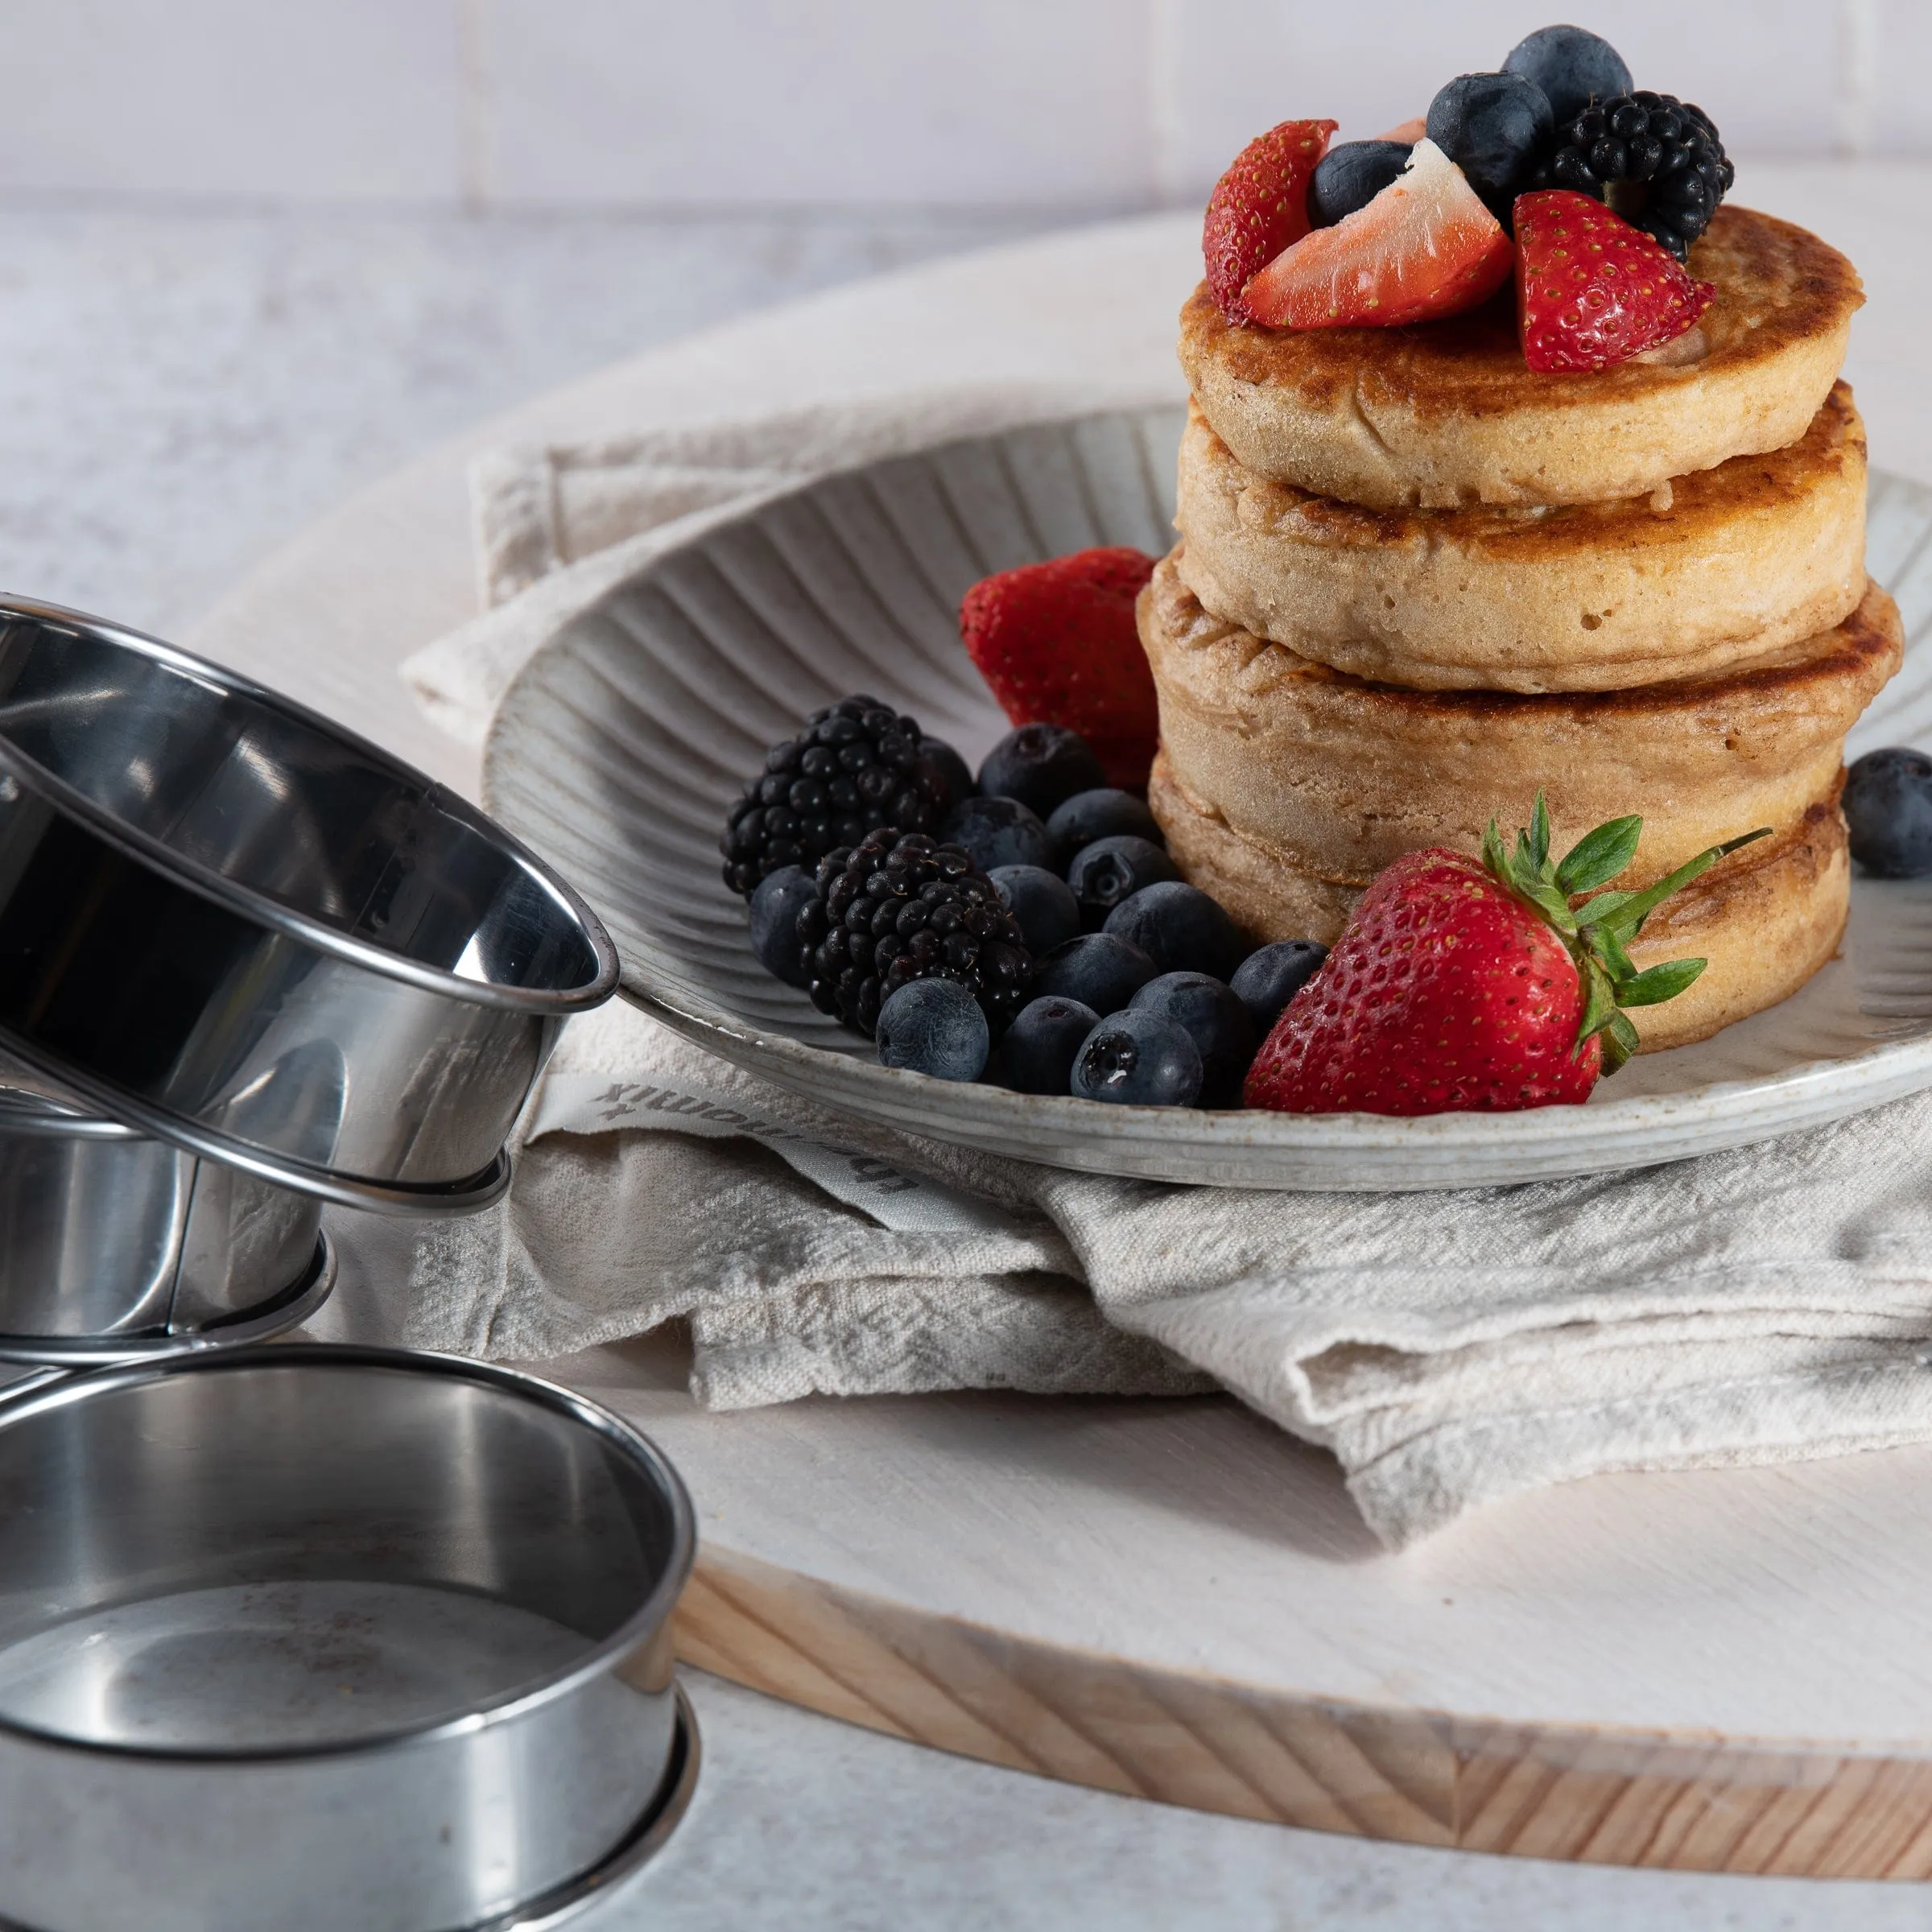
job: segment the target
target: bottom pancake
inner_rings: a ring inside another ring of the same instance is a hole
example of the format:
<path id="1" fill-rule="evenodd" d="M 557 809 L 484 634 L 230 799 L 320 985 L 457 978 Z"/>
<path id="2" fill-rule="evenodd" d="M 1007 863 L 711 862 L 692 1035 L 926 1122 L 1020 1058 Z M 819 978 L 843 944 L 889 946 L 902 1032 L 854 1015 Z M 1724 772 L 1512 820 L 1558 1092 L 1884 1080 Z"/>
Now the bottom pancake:
<path id="1" fill-rule="evenodd" d="M 1847 834 L 1835 793 L 1807 808 L 1795 826 L 1727 860 L 1658 908 L 1630 952 L 1640 967 L 1689 956 L 1709 962 L 1700 977 L 1676 1000 L 1629 1013 L 1645 1052 L 1691 1043 L 1787 998 L 1834 956 L 1849 914 L 1849 862 Z M 1315 877 L 1235 831 L 1181 786 L 1163 753 L 1153 768 L 1148 799 L 1183 877 L 1216 898 L 1257 943 L 1298 937 L 1333 943 L 1363 888 Z"/>

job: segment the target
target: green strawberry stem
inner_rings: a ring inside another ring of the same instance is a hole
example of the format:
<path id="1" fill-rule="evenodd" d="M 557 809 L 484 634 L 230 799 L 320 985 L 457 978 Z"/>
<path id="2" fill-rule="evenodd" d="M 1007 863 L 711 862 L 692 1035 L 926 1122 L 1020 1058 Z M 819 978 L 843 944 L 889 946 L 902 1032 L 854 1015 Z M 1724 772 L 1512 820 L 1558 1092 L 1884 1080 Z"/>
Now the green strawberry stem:
<path id="1" fill-rule="evenodd" d="M 1601 1066 L 1604 1075 L 1616 1072 L 1636 1051 L 1639 1040 L 1624 1009 L 1662 1003 L 1687 989 L 1707 964 L 1703 958 L 1673 960 L 1638 971 L 1626 951 L 1657 906 L 1732 852 L 1770 834 L 1771 828 L 1761 828 L 1707 849 L 1641 891 L 1599 890 L 1624 870 L 1636 856 L 1643 821 L 1636 815 L 1615 819 L 1591 831 L 1556 865 L 1550 862 L 1550 827 L 1543 794 L 1538 791 L 1530 827 L 1518 832 L 1513 852 L 1506 848 L 1495 819 L 1491 819 L 1483 840 L 1482 862 L 1500 885 L 1545 919 L 1563 940 L 1579 971 L 1585 1000 L 1572 1051 L 1579 1053 L 1592 1034 L 1602 1034 Z M 1579 906 L 1572 900 L 1591 894 Z"/>

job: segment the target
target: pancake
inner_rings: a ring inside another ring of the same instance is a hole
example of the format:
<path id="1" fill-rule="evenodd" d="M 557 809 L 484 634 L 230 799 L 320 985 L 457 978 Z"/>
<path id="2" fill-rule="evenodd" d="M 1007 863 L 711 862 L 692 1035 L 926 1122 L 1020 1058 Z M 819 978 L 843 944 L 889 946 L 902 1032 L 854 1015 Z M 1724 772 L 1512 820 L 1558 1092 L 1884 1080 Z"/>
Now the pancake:
<path id="1" fill-rule="evenodd" d="M 1707 968 L 1684 993 L 1662 1005 L 1629 1013 L 1645 1052 L 1690 1043 L 1788 997 L 1833 956 L 1843 935 L 1848 912 L 1849 864 L 1845 827 L 1834 795 L 1810 806 L 1782 836 L 1736 853 L 1658 908 L 1630 951 L 1640 968 L 1681 957 L 1704 957 Z M 1178 785 L 1163 756 L 1154 765 L 1149 798 L 1183 877 L 1217 898 L 1257 943 L 1286 938 L 1312 938 L 1332 944 L 1361 890 L 1313 877 L 1238 835 Z"/>
<path id="2" fill-rule="evenodd" d="M 1198 410 L 1192 410 L 1180 453 L 1177 526 L 1185 540 L 1180 574 L 1209 611 L 1295 652 L 1355 675 L 1426 689 L 1483 688 L 1525 693 L 1600 690 L 1703 676 L 1831 629 L 1856 609 L 1864 591 L 1865 437 L 1848 386 L 1838 382 L 1797 443 L 1690 474 L 1656 496 L 1542 510 L 1480 506 L 1456 510 L 1365 510 L 1254 475 L 1241 466 Z"/>
<path id="3" fill-rule="evenodd" d="M 1813 804 L 1836 797 L 1844 735 L 1900 663 L 1903 642 L 1895 605 L 1874 585 L 1845 624 L 1710 679 L 1609 692 L 1522 696 L 1486 692 L 1420 692 L 1352 679 L 1211 616 L 1186 585 L 1171 552 L 1158 567 L 1138 605 L 1140 632 L 1158 688 L 1162 750 L 1173 778 L 1206 811 L 1300 875 L 1354 889 L 1403 852 L 1438 844 L 1474 852 L 1492 813 L 1509 829 L 1525 822 L 1537 791 L 1544 791 L 1560 841 L 1627 812 L 1643 815 L 1645 833 L 1626 885 L 1654 880 L 1710 844 L 1757 826 L 1793 828 Z"/>
<path id="4" fill-rule="evenodd" d="M 1752 211 L 1725 205 L 1690 254 L 1690 272 L 1716 286 L 1716 299 L 1690 335 L 1645 358 L 1596 373 L 1535 374 L 1523 364 L 1509 293 L 1463 316 L 1402 328 L 1280 331 L 1228 322 L 1202 287 L 1183 308 L 1179 359 L 1206 419 L 1242 465 L 1259 476 L 1371 508 L 1591 503 L 1649 493 L 1666 481 L 1797 441 L 1825 400 L 1843 362 L 1852 316 L 1864 300 L 1856 271 L 1843 255 L 1801 228 Z"/>

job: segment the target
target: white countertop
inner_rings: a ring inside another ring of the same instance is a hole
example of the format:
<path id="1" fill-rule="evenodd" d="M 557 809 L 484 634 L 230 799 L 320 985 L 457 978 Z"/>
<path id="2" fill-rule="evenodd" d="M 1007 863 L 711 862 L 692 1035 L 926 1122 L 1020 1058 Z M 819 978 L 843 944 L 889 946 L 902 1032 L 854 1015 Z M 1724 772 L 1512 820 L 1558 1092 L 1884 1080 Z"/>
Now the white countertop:
<path id="1" fill-rule="evenodd" d="M 276 543 L 343 496 L 481 415 L 654 341 L 852 275 L 1025 232 L 1021 221 L 906 217 L 792 221 L 460 220 L 437 216 L 193 214 L 0 204 L 0 583 L 168 633 Z M 1932 1909 L 1911 1887 L 1707 1877 L 1534 1864 L 1348 1840 L 1162 1808 L 956 1760 L 835 1724 L 701 1677 L 691 1684 L 704 1734 L 704 1769 L 691 1814 L 658 1862 L 585 1922 L 599 1928 L 1109 1926 L 1620 1927 L 1917 1927 Z M 1926 171 L 1891 168 L 1778 170 L 1780 193 L 1752 198 L 1827 229 L 1859 254 L 1876 297 L 1853 357 L 1876 460 L 1932 478 L 1932 381 L 1922 366 Z"/>

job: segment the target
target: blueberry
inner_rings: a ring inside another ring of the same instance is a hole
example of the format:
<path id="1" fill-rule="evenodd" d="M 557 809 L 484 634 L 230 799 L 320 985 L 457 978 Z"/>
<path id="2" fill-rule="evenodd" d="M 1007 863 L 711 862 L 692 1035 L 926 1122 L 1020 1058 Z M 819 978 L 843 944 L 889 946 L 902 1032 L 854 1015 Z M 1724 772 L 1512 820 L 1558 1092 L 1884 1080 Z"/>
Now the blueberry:
<path id="1" fill-rule="evenodd" d="M 1163 974 L 1142 985 L 1129 1003 L 1129 1011 L 1149 1011 L 1174 1022 L 1186 1030 L 1196 1046 L 1203 1067 L 1199 1104 L 1209 1108 L 1239 1106 L 1245 1079 L 1258 1045 L 1256 1027 L 1245 1005 L 1225 984 L 1203 973 L 1183 972 Z"/>
<path id="2" fill-rule="evenodd" d="M 1154 960 L 1157 972 L 1196 971 L 1226 980 L 1249 949 L 1227 913 L 1207 894 L 1183 882 L 1152 884 L 1125 900 L 1108 915 L 1103 930 L 1106 935 L 1122 938 L 1139 947 Z"/>
<path id="3" fill-rule="evenodd" d="M 1117 1104 L 1158 1106 L 1191 1106 L 1201 1092 L 1203 1065 L 1193 1039 L 1181 1024 L 1158 1013 L 1129 1009 L 1100 1021 L 1082 1044 L 1073 1063 L 1069 1086 L 1075 1096 Z"/>
<path id="4" fill-rule="evenodd" d="M 1548 98 L 1534 82 L 1513 72 L 1463 75 L 1447 83 L 1431 101 L 1426 123 L 1428 138 L 1460 167 L 1479 196 L 1508 229 L 1514 196 L 1527 188 L 1537 160 L 1553 143 L 1554 120 Z"/>
<path id="5" fill-rule="evenodd" d="M 985 1070 L 990 1051 L 990 1033 L 987 1019 L 972 990 L 958 981 L 935 977 L 909 981 L 891 994 L 880 1008 L 876 1029 L 879 1059 L 886 1067 L 909 1069 L 949 1081 L 972 1081 Z"/>
<path id="6" fill-rule="evenodd" d="M 818 898 L 813 875 L 795 864 L 766 874 L 754 890 L 749 904 L 750 943 L 756 956 L 768 971 L 788 985 L 802 989 L 809 985 L 810 974 L 803 964 L 803 954 L 795 931 L 798 912 Z"/>
<path id="7" fill-rule="evenodd" d="M 1308 205 L 1311 219 L 1315 228 L 1333 225 L 1366 205 L 1406 169 L 1412 150 L 1410 143 L 1384 140 L 1345 142 L 1330 150 L 1316 168 L 1311 180 Z"/>
<path id="8" fill-rule="evenodd" d="M 1841 803 L 1849 828 L 1852 856 L 1867 873 L 1888 878 L 1918 877 L 1932 873 L 1932 758 L 1914 749 L 1893 747 L 1868 753 L 1851 766 Z"/>
<path id="9" fill-rule="evenodd" d="M 954 807 L 942 824 L 941 841 L 963 845 L 982 872 L 1018 864 L 1051 869 L 1052 845 L 1044 825 L 1027 806 L 1005 797 L 969 797 Z"/>
<path id="10" fill-rule="evenodd" d="M 1108 837 L 1129 834 L 1159 845 L 1164 844 L 1163 835 L 1146 803 L 1133 792 L 1112 788 L 1101 788 L 1080 792 L 1055 807 L 1046 822 L 1054 841 L 1056 861 L 1063 869 L 1084 846 Z"/>
<path id="11" fill-rule="evenodd" d="M 1077 1001 L 1058 996 L 1034 998 L 1014 1019 L 1000 1045 L 999 1063 L 1005 1085 L 1022 1093 L 1067 1095 L 1075 1055 L 1100 1019 L 1095 1009 Z"/>
<path id="12" fill-rule="evenodd" d="M 1143 948 L 1125 939 L 1106 933 L 1086 934 L 1067 941 L 1041 961 L 1031 988 L 1035 996 L 1055 996 L 1080 1002 L 1100 1013 L 1115 1011 L 1125 1007 L 1136 991 L 1161 969 Z"/>
<path id="13" fill-rule="evenodd" d="M 1027 948 L 1038 959 L 1081 931 L 1081 908 L 1071 889 L 1057 873 L 1031 865 L 1013 865 L 995 868 L 989 876 L 1018 923 Z"/>
<path id="14" fill-rule="evenodd" d="M 1327 956 L 1327 948 L 1313 941 L 1296 939 L 1265 945 L 1248 956 L 1233 974 L 1230 987 L 1249 1012 L 1258 1033 L 1265 1038 L 1289 1001 L 1319 968 Z"/>
<path id="15" fill-rule="evenodd" d="M 1503 72 L 1526 79 L 1541 89 L 1549 101 L 1555 122 L 1560 125 L 1571 122 L 1592 100 L 1604 101 L 1630 93 L 1633 80 L 1628 65 L 1607 41 L 1586 30 L 1570 25 L 1555 25 L 1534 31 L 1517 45 L 1503 64 Z"/>
<path id="16" fill-rule="evenodd" d="M 974 795 L 977 786 L 971 770 L 962 756 L 951 745 L 934 737 L 922 737 L 919 749 L 920 758 L 935 770 L 946 787 L 952 803 L 956 803 Z"/>
<path id="17" fill-rule="evenodd" d="M 1067 882 L 1078 902 L 1084 926 L 1089 930 L 1098 930 L 1114 908 L 1133 894 L 1154 884 L 1178 880 L 1179 872 L 1162 848 L 1135 835 L 1121 835 L 1098 840 L 1078 852 L 1067 869 Z"/>
<path id="18" fill-rule="evenodd" d="M 1076 793 L 1106 786 L 1106 774 L 1096 754 L 1079 735 L 1059 726 L 1036 723 L 1022 726 L 1008 734 L 989 753 L 979 770 L 979 788 L 988 795 L 1016 799 L 1042 818 Z"/>

